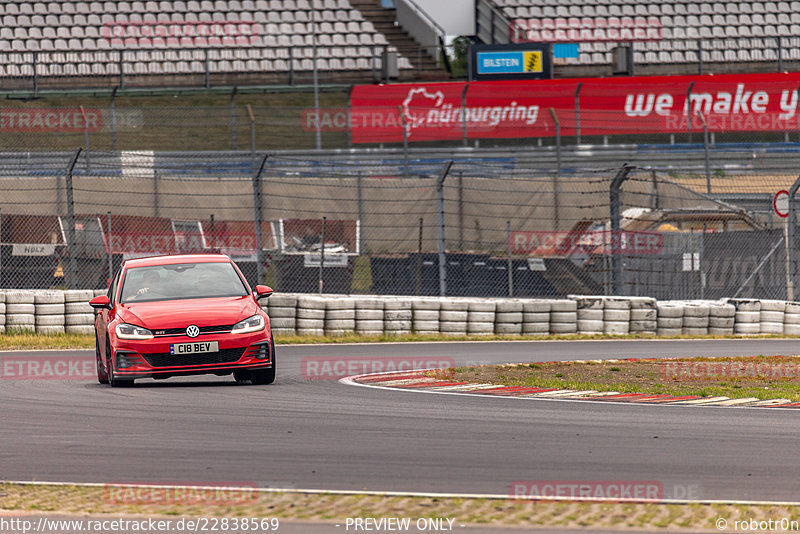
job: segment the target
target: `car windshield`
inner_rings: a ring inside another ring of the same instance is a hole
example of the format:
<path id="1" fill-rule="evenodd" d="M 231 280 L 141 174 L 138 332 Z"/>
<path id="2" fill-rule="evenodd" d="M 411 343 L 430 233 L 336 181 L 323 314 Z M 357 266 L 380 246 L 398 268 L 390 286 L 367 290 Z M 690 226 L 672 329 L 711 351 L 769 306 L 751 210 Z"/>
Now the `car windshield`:
<path id="1" fill-rule="evenodd" d="M 126 270 L 122 285 L 120 300 L 123 303 L 187 299 L 213 297 L 224 297 L 243 296 L 248 294 L 246 286 L 232 264 L 228 262 L 205 262 L 203 263 L 186 263 L 130 268 Z"/>

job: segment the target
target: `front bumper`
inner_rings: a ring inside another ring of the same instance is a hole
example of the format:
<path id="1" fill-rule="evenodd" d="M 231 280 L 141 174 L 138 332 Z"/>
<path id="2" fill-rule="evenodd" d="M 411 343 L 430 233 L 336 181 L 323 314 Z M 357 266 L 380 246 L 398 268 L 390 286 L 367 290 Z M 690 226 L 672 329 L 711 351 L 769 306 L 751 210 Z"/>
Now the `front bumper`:
<path id="1" fill-rule="evenodd" d="M 265 330 L 247 335 L 236 335 L 228 334 L 190 338 L 184 336 L 162 337 L 146 340 L 117 340 L 114 352 L 115 374 L 120 377 L 131 378 L 165 378 L 171 376 L 206 374 L 226 375 L 240 369 L 266 369 L 272 366 L 273 360 L 270 339 Z M 179 355 L 170 354 L 170 344 L 197 342 L 198 341 L 216 341 L 219 345 L 219 352 L 200 353 Z"/>

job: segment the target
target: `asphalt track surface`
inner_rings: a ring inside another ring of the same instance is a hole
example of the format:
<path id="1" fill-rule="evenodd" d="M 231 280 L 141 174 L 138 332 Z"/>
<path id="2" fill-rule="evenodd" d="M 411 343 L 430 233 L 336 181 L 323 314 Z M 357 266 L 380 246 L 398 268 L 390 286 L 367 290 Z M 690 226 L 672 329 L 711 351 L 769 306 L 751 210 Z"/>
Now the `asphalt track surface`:
<path id="1" fill-rule="evenodd" d="M 800 341 L 754 338 L 750 340 L 547 342 L 506 342 L 278 346 L 278 378 L 272 386 L 236 385 L 230 377 L 196 377 L 160 381 L 142 380 L 130 389 L 113 389 L 91 380 L 0 380 L 0 479 L 113 483 L 186 484 L 218 483 L 255 484 L 261 487 L 486 494 L 507 495 L 513 481 L 657 481 L 664 485 L 666 498 L 688 497 L 706 500 L 800 501 L 800 413 L 790 410 L 636 405 L 438 395 L 347 386 L 335 380 L 306 380 L 309 358 L 438 360 L 452 358 L 455 365 L 599 358 L 797 354 Z M 93 351 L 0 353 L 0 362 L 4 357 L 93 356 Z"/>

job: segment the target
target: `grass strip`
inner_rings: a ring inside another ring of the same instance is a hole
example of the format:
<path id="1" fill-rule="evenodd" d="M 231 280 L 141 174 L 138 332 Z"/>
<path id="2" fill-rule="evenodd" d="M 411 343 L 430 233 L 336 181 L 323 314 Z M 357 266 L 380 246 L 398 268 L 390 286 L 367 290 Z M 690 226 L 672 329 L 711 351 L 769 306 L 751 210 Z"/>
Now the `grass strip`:
<path id="1" fill-rule="evenodd" d="M 438 379 L 512 386 L 528 386 L 582 390 L 615 391 L 622 393 L 640 393 L 707 397 L 724 396 L 732 398 L 785 399 L 800 401 L 800 356 L 762 356 L 753 357 L 683 358 L 605 361 L 532 363 L 456 368 L 429 372 L 428 375 Z"/>
<path id="2" fill-rule="evenodd" d="M 137 489 L 115 486 L 37 485 L 13 483 L 0 483 L 0 508 L 6 516 L 15 514 L 108 514 L 113 516 L 186 517 L 249 517 L 312 521 L 343 522 L 349 517 L 393 517 L 454 519 L 454 524 L 486 524 L 502 526 L 612 527 L 616 532 L 631 528 L 644 528 L 668 531 L 678 528 L 715 529 L 719 519 L 723 517 L 732 527 L 735 520 L 778 521 L 800 521 L 800 508 L 783 505 L 626 503 L 614 502 L 567 502 L 457 497 L 420 497 L 359 494 L 313 494 L 298 492 L 253 492 L 246 490 L 240 494 L 227 490 L 208 495 L 198 491 L 187 491 L 180 494 L 156 489 Z"/>

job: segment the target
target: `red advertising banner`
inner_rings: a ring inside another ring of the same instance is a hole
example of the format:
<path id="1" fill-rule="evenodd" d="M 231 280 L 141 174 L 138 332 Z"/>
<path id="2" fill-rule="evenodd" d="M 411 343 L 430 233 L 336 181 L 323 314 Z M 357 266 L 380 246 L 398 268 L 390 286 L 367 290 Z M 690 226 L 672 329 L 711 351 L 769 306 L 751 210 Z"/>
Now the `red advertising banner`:
<path id="1" fill-rule="evenodd" d="M 460 82 L 452 83 L 374 85 L 356 86 L 351 95 L 350 126 L 354 143 L 402 142 L 405 134 L 410 142 L 473 138 L 553 137 L 557 120 L 563 136 L 575 135 L 579 126 L 581 135 L 603 135 L 702 131 L 702 118 L 706 121 L 710 132 L 751 131 L 798 131 L 798 121 L 800 73 L 637 77 L 601 79 Z M 324 113 L 320 120 L 336 129 L 348 121 L 325 121 Z"/>

